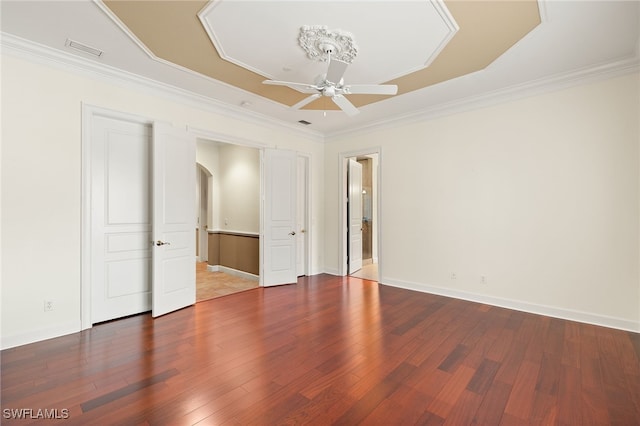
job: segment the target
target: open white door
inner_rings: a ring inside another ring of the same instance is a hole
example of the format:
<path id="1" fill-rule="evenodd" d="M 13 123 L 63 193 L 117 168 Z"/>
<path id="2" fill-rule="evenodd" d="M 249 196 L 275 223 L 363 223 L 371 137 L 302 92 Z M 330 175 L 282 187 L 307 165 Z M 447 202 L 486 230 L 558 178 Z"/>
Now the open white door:
<path id="1" fill-rule="evenodd" d="M 263 286 L 297 283 L 296 264 L 296 194 L 297 190 L 296 179 L 296 168 L 297 157 L 295 151 L 264 149 L 264 187 L 263 262 Z"/>
<path id="2" fill-rule="evenodd" d="M 148 124 L 117 118 L 95 115 L 91 123 L 92 132 L 89 150 L 91 154 L 90 173 L 90 198 L 91 248 L 90 279 L 91 309 L 90 324 L 148 311 L 151 307 L 151 277 L 152 249 L 149 243 L 152 237 L 151 187 L 149 182 L 151 169 L 151 128 Z"/>
<path id="3" fill-rule="evenodd" d="M 348 203 L 349 242 L 348 265 L 349 274 L 356 272 L 362 268 L 362 250 L 363 246 L 362 237 L 362 165 L 353 159 L 349 159 L 348 168 L 348 186 L 349 190 Z"/>
<path id="4" fill-rule="evenodd" d="M 195 303 L 195 192 L 194 188 L 196 164 L 195 149 L 195 139 L 188 136 L 185 130 L 176 129 L 164 123 L 153 123 L 153 170 L 152 174 L 153 188 L 153 229 L 152 316 L 157 317 Z"/>

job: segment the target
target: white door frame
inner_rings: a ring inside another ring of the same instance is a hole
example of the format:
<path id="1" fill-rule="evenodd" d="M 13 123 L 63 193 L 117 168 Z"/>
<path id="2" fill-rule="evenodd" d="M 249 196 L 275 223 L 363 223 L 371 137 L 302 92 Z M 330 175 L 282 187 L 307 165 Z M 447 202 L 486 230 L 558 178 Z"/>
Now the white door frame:
<path id="1" fill-rule="evenodd" d="M 382 179 L 382 148 L 378 146 L 370 148 L 352 151 L 343 152 L 339 154 L 339 224 L 339 231 L 340 241 L 338 249 L 338 253 L 340 261 L 340 275 L 344 276 L 348 275 L 347 248 L 348 240 L 347 201 L 347 170 L 349 158 L 374 154 L 378 154 L 378 168 L 375 181 L 375 188 L 377 192 L 376 202 L 374 206 L 377 212 L 377 225 L 375 230 L 378 249 L 378 281 L 382 283 L 383 259 L 383 255 L 384 247 L 381 243 L 382 215 L 381 209 L 382 203 L 382 191 L 381 187 Z"/>
<path id="2" fill-rule="evenodd" d="M 91 251 L 92 247 L 91 228 L 91 182 L 92 128 L 93 118 L 97 116 L 148 125 L 153 125 L 154 120 L 150 118 L 121 112 L 82 103 L 82 123 L 81 146 L 82 157 L 81 172 L 81 192 L 82 196 L 81 211 L 81 311 L 81 330 L 92 328 L 91 304 L 92 281 L 91 283 Z"/>
<path id="3" fill-rule="evenodd" d="M 305 211 L 304 214 L 305 228 L 304 249 L 304 275 L 307 276 L 311 275 L 311 244 L 312 234 L 310 231 L 312 227 L 311 224 L 311 203 L 312 205 L 311 196 L 311 173 L 310 173 L 312 161 L 311 154 L 297 152 L 298 159 L 302 158 L 305 162 L 305 192 L 306 198 L 304 201 L 304 207 Z"/>
<path id="4" fill-rule="evenodd" d="M 363 182 L 363 166 L 354 157 L 347 160 L 348 165 L 347 180 L 348 185 L 347 198 L 347 212 L 348 230 L 347 234 L 348 238 L 348 273 L 352 274 L 362 269 L 363 263 L 363 198 L 362 194 Z"/>
<path id="5" fill-rule="evenodd" d="M 209 182 L 212 175 L 210 171 L 200 164 L 197 163 L 198 195 L 198 214 L 200 221 L 197 225 L 198 229 L 199 242 L 198 245 L 198 262 L 208 262 L 208 228 L 210 224 L 208 223 L 209 211 L 208 207 L 210 204 L 209 195 L 211 191 L 209 187 Z"/>

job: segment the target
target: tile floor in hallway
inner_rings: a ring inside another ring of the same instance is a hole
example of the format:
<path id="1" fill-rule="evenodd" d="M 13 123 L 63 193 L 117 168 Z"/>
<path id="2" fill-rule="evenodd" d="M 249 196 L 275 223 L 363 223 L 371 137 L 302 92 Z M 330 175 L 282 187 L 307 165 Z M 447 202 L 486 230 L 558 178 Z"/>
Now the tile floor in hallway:
<path id="1" fill-rule="evenodd" d="M 378 263 L 369 263 L 367 264 L 363 264 L 362 268 L 354 273 L 350 274 L 350 276 L 358 278 L 365 279 L 373 281 L 378 282 L 379 279 L 378 274 Z"/>
<path id="2" fill-rule="evenodd" d="M 213 272 L 207 271 L 207 262 L 196 262 L 196 301 L 198 302 L 235 293 L 260 287 L 258 281 L 246 279 L 222 272 Z"/>

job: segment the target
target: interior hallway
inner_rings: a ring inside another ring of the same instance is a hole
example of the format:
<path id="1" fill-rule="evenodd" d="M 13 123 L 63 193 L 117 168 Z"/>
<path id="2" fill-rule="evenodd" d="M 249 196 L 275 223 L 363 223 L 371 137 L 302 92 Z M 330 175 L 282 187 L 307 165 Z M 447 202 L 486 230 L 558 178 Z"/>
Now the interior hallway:
<path id="1" fill-rule="evenodd" d="M 259 281 L 250 280 L 222 272 L 213 272 L 207 271 L 207 262 L 196 262 L 196 302 L 207 300 L 259 287 Z"/>

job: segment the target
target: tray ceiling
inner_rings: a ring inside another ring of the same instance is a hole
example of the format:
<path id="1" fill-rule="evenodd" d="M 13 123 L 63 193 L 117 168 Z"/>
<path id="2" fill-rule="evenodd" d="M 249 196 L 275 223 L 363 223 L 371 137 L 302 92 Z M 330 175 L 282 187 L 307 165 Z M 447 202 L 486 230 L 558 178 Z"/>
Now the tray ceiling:
<path id="1" fill-rule="evenodd" d="M 275 87 L 261 84 L 265 78 L 311 83 L 326 69 L 326 64 L 309 59 L 297 41 L 301 26 L 320 25 L 352 34 L 358 48 L 357 56 L 345 75 L 345 82 L 357 84 L 389 83 L 398 85 L 398 94 L 406 93 L 481 70 L 494 61 L 541 22 L 537 0 L 479 2 L 467 1 L 398 1 L 392 2 L 370 1 L 244 1 L 218 0 L 214 2 L 197 1 L 105 1 L 113 19 L 153 58 L 212 78 L 288 106 L 295 104 L 307 96 L 287 87 Z M 381 95 L 348 95 L 354 105 L 362 106 L 388 98 Z M 334 104 L 321 97 L 304 108 L 309 109 L 335 109 Z"/>
<path id="2" fill-rule="evenodd" d="M 135 87 L 253 122 L 276 124 L 320 139 L 347 132 L 438 116 L 598 79 L 635 72 L 640 68 L 640 1 L 595 0 L 446 0 L 434 3 L 427 0 L 364 0 L 342 1 L 282 0 L 217 0 L 212 3 L 202 0 L 159 1 L 139 0 L 106 1 L 96 0 L 1 0 L 0 24 L 3 55 L 12 55 L 113 79 L 130 87 Z M 312 82 L 318 74 L 325 72 L 327 64 L 309 59 L 298 41 L 301 27 L 319 25 L 351 33 L 358 48 L 356 56 L 344 75 L 345 84 L 398 84 L 398 96 L 347 95 L 361 113 L 348 117 L 326 97 L 299 111 L 288 108 L 306 96 L 287 87 L 263 85 L 262 81 L 270 76 L 287 81 Z M 312 123 L 301 128 L 300 121 Z M 83 44 L 94 49 L 80 49 Z"/>

